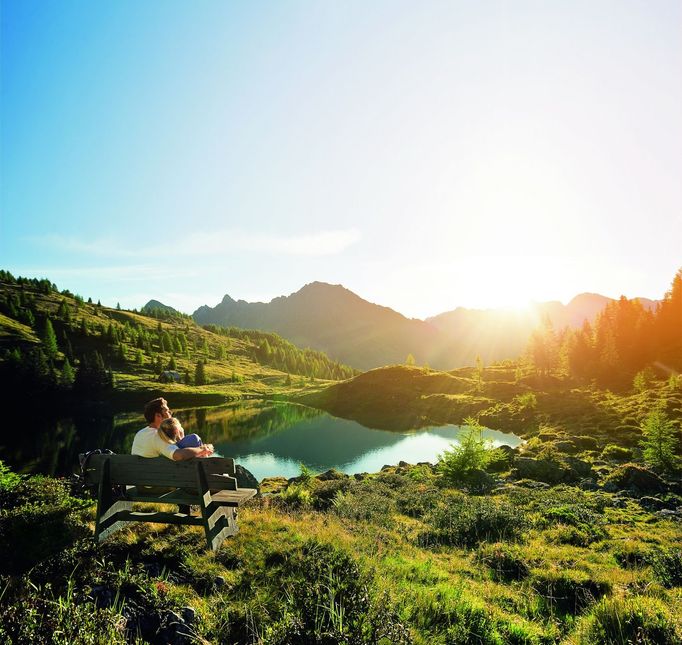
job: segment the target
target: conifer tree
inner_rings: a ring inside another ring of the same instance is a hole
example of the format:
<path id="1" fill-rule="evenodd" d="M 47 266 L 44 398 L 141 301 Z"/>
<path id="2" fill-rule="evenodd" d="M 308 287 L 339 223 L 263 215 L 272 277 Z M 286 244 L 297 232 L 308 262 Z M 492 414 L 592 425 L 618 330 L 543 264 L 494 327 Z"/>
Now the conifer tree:
<path id="1" fill-rule="evenodd" d="M 643 449 L 643 456 L 646 463 L 655 468 L 662 471 L 672 471 L 678 466 L 678 460 L 676 450 L 679 443 L 678 430 L 662 409 L 655 409 L 648 415 L 642 427 L 642 440 L 640 444 Z"/>
<path id="2" fill-rule="evenodd" d="M 195 376 L 194 380 L 196 385 L 206 385 L 206 377 L 205 370 L 204 361 L 200 359 L 196 365 L 195 372 Z"/>
<path id="3" fill-rule="evenodd" d="M 48 357 L 54 357 L 58 352 L 57 340 L 51 321 L 49 317 L 46 317 L 44 324 L 42 338 L 44 349 Z"/>
<path id="4" fill-rule="evenodd" d="M 62 385 L 66 387 L 71 387 L 74 383 L 75 377 L 75 373 L 67 357 L 64 361 L 61 371 L 60 380 Z"/>

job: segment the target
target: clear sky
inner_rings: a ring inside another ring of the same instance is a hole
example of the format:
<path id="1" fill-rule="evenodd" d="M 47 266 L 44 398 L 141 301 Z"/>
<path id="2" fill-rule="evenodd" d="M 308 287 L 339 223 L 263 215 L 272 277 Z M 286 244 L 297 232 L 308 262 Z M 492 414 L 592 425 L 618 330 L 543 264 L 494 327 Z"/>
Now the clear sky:
<path id="1" fill-rule="evenodd" d="M 496 306 L 551 299 L 566 301 L 581 291 L 661 298 L 682 263 L 682 3 L 677 0 L 536 2 L 376 1 L 316 2 L 136 1 L 101 2 L 2 0 L 0 266 L 18 275 L 49 277 L 61 288 L 132 309 L 153 297 L 189 313 L 202 304 L 215 305 L 223 296 L 266 301 L 316 280 L 342 284 L 362 296 L 416 318 L 464 306 Z"/>

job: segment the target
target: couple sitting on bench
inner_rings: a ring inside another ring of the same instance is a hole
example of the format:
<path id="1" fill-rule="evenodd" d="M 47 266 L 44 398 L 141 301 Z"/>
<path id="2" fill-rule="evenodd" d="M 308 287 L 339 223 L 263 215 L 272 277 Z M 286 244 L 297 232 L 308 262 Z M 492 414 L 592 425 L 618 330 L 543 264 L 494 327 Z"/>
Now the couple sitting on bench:
<path id="1" fill-rule="evenodd" d="M 209 549 L 217 549 L 225 538 L 237 532 L 236 509 L 257 493 L 257 489 L 239 487 L 234 459 L 213 456 L 214 450 L 212 444 L 203 444 L 197 435 L 184 436 L 182 426 L 174 419 L 164 398 L 151 400 L 145 407 L 145 417 L 149 425 L 135 435 L 130 455 L 90 454 L 84 460 L 83 470 L 86 485 L 94 487 L 98 490 L 97 516 L 95 523 L 95 537 L 99 542 L 131 522 L 147 522 L 203 526 Z M 178 505 L 179 512 L 141 512 L 132 510 L 132 504 L 136 502 Z M 199 506 L 199 515 L 191 515 L 190 506 Z"/>
<path id="2" fill-rule="evenodd" d="M 214 451 L 212 444 L 203 444 L 199 436 L 195 434 L 184 436 L 184 430 L 179 421 L 173 417 L 165 398 L 156 398 L 145 405 L 144 414 L 148 426 L 138 431 L 134 438 L 131 454 L 149 458 L 163 456 L 178 461 L 190 459 L 197 457 L 206 457 L 212 455 Z"/>

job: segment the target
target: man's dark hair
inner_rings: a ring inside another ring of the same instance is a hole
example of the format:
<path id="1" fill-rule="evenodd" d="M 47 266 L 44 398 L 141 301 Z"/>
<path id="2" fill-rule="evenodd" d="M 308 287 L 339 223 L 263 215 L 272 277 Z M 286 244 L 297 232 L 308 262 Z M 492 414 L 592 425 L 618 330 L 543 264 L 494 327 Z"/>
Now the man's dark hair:
<path id="1" fill-rule="evenodd" d="M 147 422 L 149 423 L 153 422 L 157 413 L 161 414 L 162 407 L 167 405 L 167 401 L 163 398 L 157 398 L 150 401 L 145 405 L 144 410 L 144 416 Z"/>

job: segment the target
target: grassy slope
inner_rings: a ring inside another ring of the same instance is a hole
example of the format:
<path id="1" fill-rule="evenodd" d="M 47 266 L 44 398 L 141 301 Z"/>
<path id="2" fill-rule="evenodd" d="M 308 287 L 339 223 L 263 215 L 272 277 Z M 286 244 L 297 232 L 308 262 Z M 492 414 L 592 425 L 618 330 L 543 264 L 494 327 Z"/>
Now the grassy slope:
<path id="1" fill-rule="evenodd" d="M 227 337 L 207 331 L 189 319 L 162 321 L 138 313 L 107 308 L 85 303 L 77 307 L 74 298 L 66 297 L 72 312 L 72 325 L 77 328 L 83 319 L 90 328 L 110 325 L 122 329 L 126 322 L 142 326 L 154 334 L 160 321 L 162 329 L 171 332 L 182 332 L 199 347 L 206 340 L 209 347 L 209 354 L 198 351 L 190 357 L 175 355 L 178 372 L 188 371 L 193 377 L 198 358 L 207 359 L 206 372 L 208 384 L 203 386 L 186 385 L 177 383 L 161 384 L 152 368 L 150 357 L 144 353 L 144 365 L 138 366 L 135 362 L 137 349 L 125 344 L 126 363 L 113 363 L 116 390 L 123 395 L 142 391 L 156 393 L 162 391 L 170 396 L 185 397 L 227 399 L 268 396 L 284 396 L 306 389 L 317 389 L 328 382 L 321 380 L 313 383 L 301 376 L 292 375 L 290 385 L 286 385 L 287 373 L 253 361 L 251 357 L 253 347 L 248 341 Z M 34 344 L 40 340 L 31 328 L 0 313 L 0 337 L 6 348 L 16 344 Z M 41 294 L 36 292 L 37 308 L 46 313 L 55 321 L 60 303 L 65 297 L 59 293 Z M 80 348 L 75 350 L 102 348 L 104 342 L 96 335 L 84 339 Z M 227 359 L 222 361 L 213 358 L 219 346 L 225 347 Z M 161 354 L 166 364 L 173 354 L 168 352 Z M 4 285 L 3 290 L 12 291 L 15 287 Z"/>
<path id="2" fill-rule="evenodd" d="M 324 390 L 296 395 L 297 400 L 373 427 L 397 430 L 434 424 L 460 423 L 468 416 L 476 416 L 487 427 L 516 433 L 525 437 L 533 436 L 546 426 L 571 435 L 590 435 L 602 441 L 615 440 L 631 445 L 638 440 L 641 421 L 656 405 L 663 404 L 672 419 L 682 419 L 682 390 L 662 386 L 644 391 L 619 394 L 587 387 L 579 387 L 574 383 L 553 378 L 543 379 L 527 376 L 516 379 L 514 369 L 502 367 L 485 368 L 480 382 L 473 368 L 464 368 L 448 372 L 437 372 L 416 367 L 391 366 L 375 369 L 343 382 L 332 384 Z"/>
<path id="3" fill-rule="evenodd" d="M 5 591 L 9 606 L 31 606 L 33 594 L 52 594 L 67 605 L 69 583 L 75 591 L 76 602 L 87 602 L 88 593 L 103 588 L 119 598 L 115 611 L 143 605 L 149 613 L 190 606 L 198 612 L 193 635 L 212 643 L 345 642 L 337 640 L 306 640 L 295 630 L 296 618 L 320 625 L 318 639 L 334 620 L 333 611 L 344 605 L 348 626 L 362 612 L 384 608 L 384 622 L 401 625 L 416 644 L 475 643 L 598 643 L 577 636 L 591 618 L 594 605 L 602 594 L 609 603 L 636 596 L 649 607 L 660 608 L 667 627 L 682 638 L 682 588 L 664 588 L 651 565 L 650 554 L 680 546 L 682 526 L 644 510 L 632 500 L 620 505 L 614 495 L 588 493 L 565 487 L 543 492 L 505 490 L 495 496 L 496 504 L 511 503 L 527 524 L 515 540 L 484 539 L 477 545 L 423 545 L 419 536 L 430 529 L 430 516 L 407 517 L 396 504 L 407 497 L 418 504 L 433 491 L 431 477 L 418 470 L 398 469 L 371 477 L 346 496 L 354 503 L 336 505 L 323 512 L 299 506 L 296 499 L 263 498 L 240 512 L 240 532 L 216 553 L 204 552 L 201 529 L 143 525 L 119 532 L 105 544 L 94 548 L 86 541 L 34 569 L 26 579 L 15 578 Z M 595 516 L 600 531 L 590 544 L 576 544 L 571 525 L 546 520 L 546 509 L 575 504 L 604 509 Z M 337 558 L 343 553 L 359 570 L 326 566 L 325 547 Z M 316 590 L 317 605 L 312 609 L 301 604 L 299 583 Z M 361 581 L 365 590 L 360 609 L 355 608 L 348 590 Z M 314 499 L 327 484 L 313 479 L 308 486 Z M 522 572 L 517 576 L 504 573 L 510 562 Z M 282 629 L 290 636 L 281 641 Z M 109 642 L 121 642 L 121 634 Z"/>

